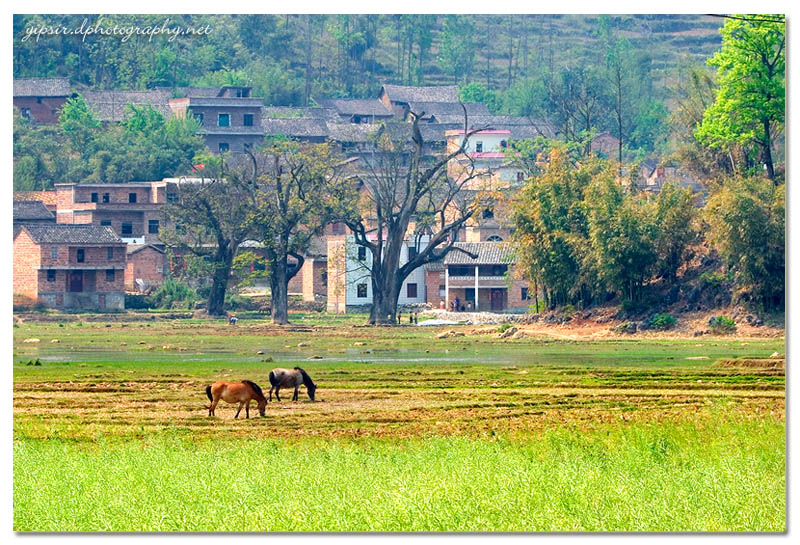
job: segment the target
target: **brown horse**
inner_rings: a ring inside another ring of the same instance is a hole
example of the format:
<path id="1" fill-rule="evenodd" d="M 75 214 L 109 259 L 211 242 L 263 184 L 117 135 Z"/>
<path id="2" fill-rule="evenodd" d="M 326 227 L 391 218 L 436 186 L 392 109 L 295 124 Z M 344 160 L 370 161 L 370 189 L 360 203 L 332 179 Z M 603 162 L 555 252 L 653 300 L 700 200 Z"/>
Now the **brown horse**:
<path id="1" fill-rule="evenodd" d="M 298 401 L 298 393 L 300 385 L 305 385 L 309 396 L 312 401 L 315 401 L 315 394 L 316 386 L 306 372 L 299 367 L 295 367 L 293 370 L 278 368 L 272 370 L 269 374 L 269 379 L 271 384 L 269 401 L 272 401 L 272 393 L 274 389 L 277 400 L 281 401 L 279 395 L 279 391 L 281 387 L 294 387 L 293 401 Z"/>
<path id="2" fill-rule="evenodd" d="M 235 417 L 237 419 L 243 407 L 246 409 L 246 418 L 249 418 L 249 405 L 251 400 L 256 400 L 260 416 L 265 416 L 265 409 L 267 400 L 259 386 L 253 382 L 248 380 L 240 382 L 226 382 L 220 381 L 206 386 L 206 393 L 211 403 L 209 407 L 209 416 L 214 416 L 216 406 L 221 399 L 229 403 L 240 403 Z"/>

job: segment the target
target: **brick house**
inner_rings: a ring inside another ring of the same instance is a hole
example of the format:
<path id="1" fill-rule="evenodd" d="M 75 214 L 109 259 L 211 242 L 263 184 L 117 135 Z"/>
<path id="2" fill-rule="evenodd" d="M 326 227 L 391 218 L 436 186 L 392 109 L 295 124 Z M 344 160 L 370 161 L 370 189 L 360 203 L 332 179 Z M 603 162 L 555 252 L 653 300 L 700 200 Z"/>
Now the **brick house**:
<path id="1" fill-rule="evenodd" d="M 126 265 L 126 245 L 111 228 L 91 225 L 27 224 L 20 226 L 14 237 L 13 248 L 13 293 L 22 295 L 50 307 L 76 309 L 124 310 L 124 272 Z"/>
<path id="2" fill-rule="evenodd" d="M 91 224 L 110 227 L 126 242 L 134 244 L 161 244 L 158 234 L 165 221 L 164 206 L 171 199 L 175 200 L 177 193 L 177 184 L 163 180 L 154 182 L 138 182 L 102 184 L 85 184 L 65 183 L 55 184 L 57 199 L 57 222 L 63 224 Z"/>
<path id="3" fill-rule="evenodd" d="M 143 91 L 97 90 L 90 90 L 80 91 L 86 102 L 88 107 L 100 122 L 122 122 L 125 118 L 126 110 L 128 105 L 139 107 L 149 105 L 167 118 L 171 113 L 169 102 L 172 96 L 170 90 L 162 89 Z"/>
<path id="4" fill-rule="evenodd" d="M 13 81 L 13 105 L 19 109 L 23 117 L 39 124 L 57 124 L 62 106 L 72 95 L 69 80 L 65 78 L 20 78 Z"/>
<path id="5" fill-rule="evenodd" d="M 225 86 L 218 91 L 217 96 L 188 96 L 184 98 L 169 99 L 169 107 L 177 117 L 193 116 L 201 125 L 200 134 L 204 137 L 206 145 L 212 152 L 219 153 L 231 152 L 240 153 L 251 147 L 256 148 L 263 140 L 265 135 L 262 119 L 263 99 L 251 97 L 251 87 Z"/>
<path id="6" fill-rule="evenodd" d="M 445 257 L 443 263 L 437 266 L 427 267 L 425 272 L 428 289 L 428 302 L 435 307 L 440 307 L 443 300 L 446 309 L 452 309 L 451 304 L 458 298 L 460 310 L 502 312 L 526 311 L 528 307 L 528 282 L 515 278 L 513 248 L 502 242 L 458 242 L 454 245 L 478 256 L 474 259 L 462 251 L 451 251 Z"/>
<path id="7" fill-rule="evenodd" d="M 127 263 L 125 271 L 125 289 L 130 292 L 137 291 L 143 292 L 161 285 L 165 278 L 165 273 L 168 269 L 167 255 L 163 247 L 152 244 L 127 244 Z"/>
<path id="8" fill-rule="evenodd" d="M 45 207 L 52 212 L 55 213 L 57 208 L 57 196 L 55 190 L 50 190 L 46 191 L 21 191 L 13 193 L 13 201 L 41 201 Z"/>

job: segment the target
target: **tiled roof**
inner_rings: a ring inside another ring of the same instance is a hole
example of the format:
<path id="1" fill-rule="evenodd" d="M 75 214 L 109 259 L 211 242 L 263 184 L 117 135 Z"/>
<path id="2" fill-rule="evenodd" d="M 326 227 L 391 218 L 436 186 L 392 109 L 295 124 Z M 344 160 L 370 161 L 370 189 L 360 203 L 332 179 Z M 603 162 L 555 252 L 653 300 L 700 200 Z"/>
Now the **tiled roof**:
<path id="1" fill-rule="evenodd" d="M 329 139 L 339 142 L 367 142 L 380 130 L 380 126 L 369 124 L 333 123 L 327 123 Z"/>
<path id="2" fill-rule="evenodd" d="M 440 116 L 459 116 L 463 124 L 463 115 L 464 111 L 461 104 L 457 102 L 411 102 L 409 105 L 410 110 L 417 114 L 424 113 L 423 120 L 433 116 L 437 118 Z M 475 116 L 489 116 L 490 114 L 488 109 L 484 103 L 463 103 L 467 111 L 468 118 Z"/>
<path id="3" fill-rule="evenodd" d="M 126 253 L 129 255 L 137 253 L 147 248 L 152 249 L 164 255 L 165 251 L 152 244 L 128 244 L 126 247 Z"/>
<path id="4" fill-rule="evenodd" d="M 248 135 L 257 136 L 264 135 L 263 127 L 255 126 L 230 126 L 226 127 L 210 126 L 205 126 L 200 129 L 199 134 L 214 135 Z"/>
<path id="5" fill-rule="evenodd" d="M 52 244 L 122 244 L 122 240 L 110 227 L 91 225 L 59 224 L 42 224 L 36 225 L 23 225 L 23 229 L 27 231 L 35 242 L 39 244 L 45 243 Z"/>
<path id="6" fill-rule="evenodd" d="M 81 92 L 85 99 L 88 106 L 95 114 L 100 121 L 112 121 L 117 122 L 125 120 L 126 109 L 129 104 L 136 106 L 150 105 L 164 116 L 168 116 L 170 112 L 168 102 L 171 97 L 169 91 L 163 90 L 137 91 L 86 90 Z"/>
<path id="7" fill-rule="evenodd" d="M 217 97 L 220 91 L 220 88 L 212 87 L 214 88 L 186 87 L 175 87 L 175 95 L 183 97 Z M 169 91 L 172 97 L 172 89 L 168 87 L 159 87 L 155 89 Z"/>
<path id="8" fill-rule="evenodd" d="M 518 139 L 542 136 L 553 139 L 557 133 L 555 126 L 550 121 L 542 119 L 512 116 L 480 115 L 469 115 L 468 120 L 469 128 L 483 128 L 497 130 L 510 130 L 512 138 Z M 459 128 L 463 127 L 463 113 L 459 115 L 444 115 L 435 117 L 440 124 L 460 124 Z"/>
<path id="9" fill-rule="evenodd" d="M 372 99 L 319 99 L 315 101 L 323 107 L 335 109 L 338 114 L 346 116 L 355 115 L 369 116 L 390 117 L 394 115 L 378 98 Z"/>
<path id="10" fill-rule="evenodd" d="M 68 78 L 22 78 L 13 80 L 13 97 L 35 96 L 48 97 L 61 97 L 70 96 L 71 92 L 70 85 Z"/>
<path id="11" fill-rule="evenodd" d="M 327 137 L 329 132 L 325 120 L 314 118 L 262 118 L 262 126 L 266 135 L 284 135 L 292 137 Z"/>
<path id="12" fill-rule="evenodd" d="M 56 205 L 57 199 L 56 191 L 28 191 L 26 192 L 15 192 L 12 198 L 16 201 L 39 201 L 47 205 Z"/>
<path id="13" fill-rule="evenodd" d="M 283 107 L 267 106 L 262 109 L 262 118 L 279 119 L 306 118 L 323 119 L 327 120 L 332 119 L 336 116 L 336 112 L 332 108 L 314 107 Z"/>
<path id="14" fill-rule="evenodd" d="M 457 264 L 469 264 L 473 265 L 482 264 L 508 264 L 514 262 L 513 255 L 513 247 L 506 243 L 500 242 L 455 242 L 454 247 L 463 249 L 473 254 L 478 254 L 475 260 L 465 253 L 460 251 L 452 250 L 445 256 L 444 262 L 446 265 Z"/>
<path id="15" fill-rule="evenodd" d="M 13 201 L 13 221 L 40 220 L 50 220 L 55 221 L 55 217 L 53 213 L 45 207 L 45 205 L 40 201 Z"/>
<path id="16" fill-rule="evenodd" d="M 204 107 L 263 107 L 263 99 L 255 97 L 199 97 L 189 96 L 188 99 L 188 105 L 191 107 L 195 106 Z"/>
<path id="17" fill-rule="evenodd" d="M 385 84 L 382 89 L 388 96 L 390 101 L 407 103 L 416 102 L 458 102 L 458 86 L 449 86 L 404 86 Z"/>

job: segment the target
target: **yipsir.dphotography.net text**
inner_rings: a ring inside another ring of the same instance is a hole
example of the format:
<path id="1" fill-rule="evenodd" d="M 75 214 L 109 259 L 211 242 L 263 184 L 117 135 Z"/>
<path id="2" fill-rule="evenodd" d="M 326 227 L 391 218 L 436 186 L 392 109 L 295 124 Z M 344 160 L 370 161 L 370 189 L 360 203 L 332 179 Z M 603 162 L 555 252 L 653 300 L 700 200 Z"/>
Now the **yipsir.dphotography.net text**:
<path id="1" fill-rule="evenodd" d="M 90 36 L 105 36 L 119 39 L 123 43 L 127 42 L 133 36 L 145 36 L 150 41 L 157 36 L 165 36 L 170 43 L 180 36 L 208 36 L 214 29 L 208 24 L 196 27 L 171 24 L 170 18 L 166 17 L 160 24 L 139 26 L 135 25 L 121 25 L 105 21 L 102 16 L 91 22 L 85 18 L 79 27 L 70 27 L 62 25 L 51 25 L 44 23 L 26 27 L 21 41 L 25 42 L 31 39 L 38 41 L 44 37 L 57 36 L 79 36 L 83 42 Z"/>

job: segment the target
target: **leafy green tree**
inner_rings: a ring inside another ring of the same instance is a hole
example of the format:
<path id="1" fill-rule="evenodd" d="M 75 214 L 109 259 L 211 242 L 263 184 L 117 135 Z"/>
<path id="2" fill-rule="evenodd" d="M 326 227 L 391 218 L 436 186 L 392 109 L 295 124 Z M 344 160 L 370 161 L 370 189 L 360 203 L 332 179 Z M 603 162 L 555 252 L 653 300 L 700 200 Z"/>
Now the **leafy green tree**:
<path id="1" fill-rule="evenodd" d="M 718 88 L 714 102 L 705 112 L 702 123 L 697 129 L 697 137 L 712 148 L 727 149 L 733 144 L 755 144 L 760 148 L 762 161 L 770 179 L 777 183 L 773 161 L 773 150 L 776 138 L 782 134 L 785 118 L 785 17 L 781 15 L 754 16 L 727 19 L 722 29 L 722 47 L 707 63 L 718 68 Z"/>
<path id="2" fill-rule="evenodd" d="M 444 72 L 451 75 L 455 84 L 463 80 L 471 71 L 475 53 L 473 41 L 474 27 L 469 16 L 449 14 L 445 16 L 443 28 L 440 34 L 439 55 L 438 64 Z"/>
<path id="3" fill-rule="evenodd" d="M 729 179 L 716 194 L 711 196 L 706 209 L 705 218 L 711 228 L 711 238 L 718 248 L 728 268 L 733 272 L 736 284 L 740 292 L 747 293 L 753 303 L 767 310 L 784 309 L 785 302 L 785 185 L 775 186 L 769 179 L 754 177 Z"/>
<path id="4" fill-rule="evenodd" d="M 304 263 L 304 256 L 314 237 L 319 236 L 338 210 L 338 204 L 333 196 L 336 192 L 335 186 L 345 182 L 343 175 L 345 166 L 329 144 L 298 144 L 294 142 L 284 142 L 251 156 L 253 167 L 258 170 L 253 178 L 257 187 L 254 207 L 247 219 L 248 225 L 252 226 L 254 239 L 259 241 L 264 249 L 271 287 L 271 322 L 278 324 L 288 324 L 288 283 L 300 270 Z M 294 264 L 290 265 L 289 257 L 294 258 Z"/>
<path id="5" fill-rule="evenodd" d="M 653 219 L 655 210 L 653 204 L 633 197 L 620 183 L 611 169 L 607 169 L 600 175 L 595 177 L 587 191 L 586 207 L 593 258 L 596 263 L 600 279 L 610 291 L 616 291 L 629 301 L 638 302 L 642 300 L 644 283 L 652 277 L 658 257 L 655 246 L 657 227 Z"/>
<path id="6" fill-rule="evenodd" d="M 664 279 L 671 283 L 675 282 L 679 267 L 685 262 L 687 249 L 693 244 L 699 241 L 699 235 L 696 223 L 698 214 L 693 204 L 693 196 L 691 190 L 687 188 L 680 188 L 668 182 L 661 189 L 656 201 L 655 223 L 657 227 L 655 246 L 658 257 L 657 272 Z"/>
<path id="7" fill-rule="evenodd" d="M 501 108 L 502 102 L 498 93 L 489 89 L 483 84 L 476 82 L 472 82 L 459 88 L 459 97 L 462 102 L 478 102 L 485 103 L 490 112 L 497 113 Z"/>

